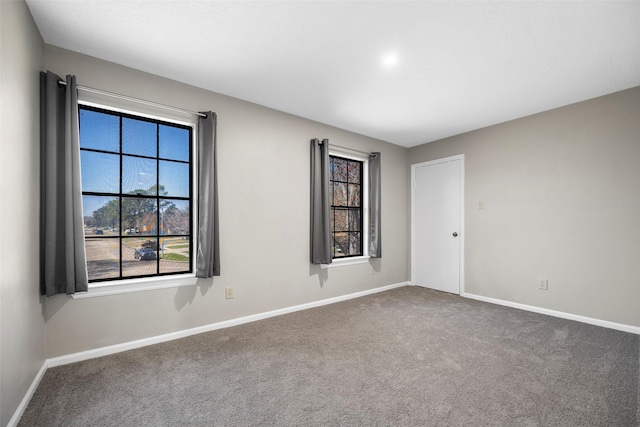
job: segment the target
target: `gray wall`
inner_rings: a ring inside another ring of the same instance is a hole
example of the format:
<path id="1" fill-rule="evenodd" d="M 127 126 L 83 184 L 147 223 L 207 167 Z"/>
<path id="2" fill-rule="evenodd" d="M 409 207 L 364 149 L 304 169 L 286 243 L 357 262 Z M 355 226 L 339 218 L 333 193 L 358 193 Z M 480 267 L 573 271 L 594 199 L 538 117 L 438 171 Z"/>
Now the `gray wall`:
<path id="1" fill-rule="evenodd" d="M 0 71 L 0 192 L 2 196 L 0 214 L 0 281 L 0 426 L 8 423 L 45 360 L 45 330 L 43 304 L 39 296 L 39 101 L 39 72 L 42 66 L 43 43 L 39 33 L 24 2 L 12 2 L 0 1 L 0 8 Z"/>
<path id="2" fill-rule="evenodd" d="M 640 87 L 620 92 L 416 147 L 410 150 L 410 164 L 464 153 L 466 163 L 465 192 L 465 288 L 470 293 L 640 327 L 640 189 Z M 549 291 L 537 290 L 538 278 L 548 278 Z M 484 201 L 484 210 L 477 210 L 478 201 Z"/>
<path id="3" fill-rule="evenodd" d="M 218 115 L 218 138 L 222 276 L 210 280 L 201 280 L 197 286 L 77 300 L 64 296 L 49 298 L 46 305 L 48 356 L 52 357 L 153 336 L 248 315 L 407 281 L 408 237 L 407 219 L 409 202 L 407 194 L 407 150 L 397 146 L 137 71 L 46 45 L 44 58 L 46 68 L 61 75 L 72 73 L 77 76 L 79 84 L 197 111 L 213 109 Z M 383 161 L 383 228 L 384 258 L 365 264 L 321 270 L 309 264 L 309 140 L 314 137 L 330 139 L 331 143 L 363 151 L 382 151 Z M 229 301 L 224 298 L 224 286 L 235 286 L 235 298 Z"/>

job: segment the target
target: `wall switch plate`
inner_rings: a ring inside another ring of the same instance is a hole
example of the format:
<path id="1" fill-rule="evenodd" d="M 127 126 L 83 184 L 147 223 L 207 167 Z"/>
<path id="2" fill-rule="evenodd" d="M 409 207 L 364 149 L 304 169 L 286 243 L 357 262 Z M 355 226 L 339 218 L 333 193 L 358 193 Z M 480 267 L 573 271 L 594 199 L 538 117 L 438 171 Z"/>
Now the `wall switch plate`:
<path id="1" fill-rule="evenodd" d="M 546 279 L 540 278 L 539 281 L 539 289 L 542 290 L 548 290 L 548 280 Z"/>
<path id="2" fill-rule="evenodd" d="M 483 201 L 479 201 L 477 205 L 477 209 L 480 210 L 484 209 L 483 208 Z"/>
<path id="3" fill-rule="evenodd" d="M 234 288 L 231 286 L 225 288 L 225 298 L 228 299 L 233 299 L 234 297 Z"/>

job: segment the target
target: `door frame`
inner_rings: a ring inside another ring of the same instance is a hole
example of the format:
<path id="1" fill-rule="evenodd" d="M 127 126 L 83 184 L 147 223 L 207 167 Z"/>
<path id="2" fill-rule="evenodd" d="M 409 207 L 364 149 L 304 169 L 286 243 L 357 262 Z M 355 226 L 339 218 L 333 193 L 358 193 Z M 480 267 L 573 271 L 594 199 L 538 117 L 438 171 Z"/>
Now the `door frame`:
<path id="1" fill-rule="evenodd" d="M 411 261 L 410 265 L 411 273 L 411 284 L 415 286 L 415 228 L 415 173 L 417 168 L 443 163 L 447 163 L 456 160 L 460 161 L 459 177 L 460 183 L 459 217 L 460 227 L 458 231 L 460 240 L 460 253 L 459 274 L 460 282 L 459 295 L 465 295 L 465 286 L 464 273 L 465 269 L 464 254 L 465 230 L 464 223 L 465 215 L 464 204 L 465 182 L 465 171 L 464 154 L 460 154 L 444 158 L 413 164 L 411 166 Z"/>

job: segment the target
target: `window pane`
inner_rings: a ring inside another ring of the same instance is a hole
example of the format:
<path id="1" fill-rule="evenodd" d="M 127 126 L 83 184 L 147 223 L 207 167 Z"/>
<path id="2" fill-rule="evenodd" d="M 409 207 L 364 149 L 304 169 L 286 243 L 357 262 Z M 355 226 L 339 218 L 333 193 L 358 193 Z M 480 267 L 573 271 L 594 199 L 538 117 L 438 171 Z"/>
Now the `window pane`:
<path id="1" fill-rule="evenodd" d="M 156 161 L 152 159 L 146 159 L 128 156 L 123 156 L 122 159 L 123 168 L 122 173 L 122 190 L 124 194 L 157 195 L 157 184 Z"/>
<path id="2" fill-rule="evenodd" d="M 361 164 L 360 162 L 350 161 L 348 165 L 348 178 L 350 183 L 355 183 L 359 184 L 361 179 L 360 168 L 361 170 Z"/>
<path id="3" fill-rule="evenodd" d="M 82 191 L 89 192 L 120 193 L 120 179 L 119 175 L 120 169 L 120 156 L 116 154 L 110 154 L 81 150 L 81 163 Z"/>
<path id="4" fill-rule="evenodd" d="M 154 238 L 124 238 L 122 241 L 122 260 L 123 276 L 140 276 L 157 274 L 157 240 Z"/>
<path id="5" fill-rule="evenodd" d="M 361 255 L 361 233 L 349 233 L 349 255 L 353 256 L 356 255 Z"/>
<path id="6" fill-rule="evenodd" d="M 334 165 L 335 157 L 331 156 L 329 156 L 329 180 L 332 181 L 333 181 L 334 177 Z"/>
<path id="7" fill-rule="evenodd" d="M 88 247 L 89 280 L 93 281 L 157 275 L 161 273 L 182 273 L 191 271 L 191 187 L 192 127 L 183 128 L 140 117 L 133 117 L 110 111 L 103 112 L 80 106 L 81 161 L 85 239 Z M 163 248 L 167 258 L 161 259 Z"/>
<path id="8" fill-rule="evenodd" d="M 347 172 L 347 166 L 348 162 L 346 159 L 336 158 L 334 156 L 333 161 L 334 164 L 333 169 L 333 181 L 339 181 L 346 182 L 348 177 Z"/>
<path id="9" fill-rule="evenodd" d="M 122 118 L 122 153 L 156 157 L 157 149 L 157 124 L 145 121 L 128 118 Z"/>
<path id="10" fill-rule="evenodd" d="M 179 197 L 189 197 L 189 164 L 167 161 L 160 161 L 160 195 Z"/>
<path id="11" fill-rule="evenodd" d="M 88 277 L 89 281 L 104 279 L 115 278 L 119 277 L 119 239 L 98 239 L 85 239 L 85 246 L 87 262 Z"/>
<path id="12" fill-rule="evenodd" d="M 123 234 L 127 235 L 150 234 L 155 234 L 157 231 L 156 221 L 157 222 L 157 199 L 122 197 L 122 226 L 124 229 Z"/>
<path id="13" fill-rule="evenodd" d="M 333 205 L 338 206 L 347 206 L 347 184 L 335 182 L 334 184 L 333 199 Z"/>
<path id="14" fill-rule="evenodd" d="M 335 209 L 335 227 L 333 230 L 337 232 L 344 231 L 349 231 L 348 222 L 348 211 L 344 209 Z"/>
<path id="15" fill-rule="evenodd" d="M 80 110 L 79 116 L 80 138 L 80 144 L 81 148 L 86 148 L 97 149 L 105 151 L 120 152 L 119 123 L 119 116 L 81 109 Z"/>
<path id="16" fill-rule="evenodd" d="M 332 258 L 335 258 L 336 256 L 336 252 L 335 237 L 333 233 L 331 235 L 331 252 Z"/>
<path id="17" fill-rule="evenodd" d="M 361 203 L 360 198 L 361 198 L 360 189 L 360 185 L 356 184 L 348 184 L 348 206 L 353 207 L 360 207 Z"/>
<path id="18" fill-rule="evenodd" d="M 190 133 L 188 129 L 178 128 L 164 125 L 160 125 L 159 130 L 159 151 L 160 149 L 159 157 L 162 158 L 175 160 L 190 161 L 189 154 L 191 141 L 190 140 Z"/>
<path id="19" fill-rule="evenodd" d="M 349 217 L 349 231 L 361 231 L 361 224 L 360 226 L 361 218 L 361 214 L 360 210 L 350 210 L 348 211 Z"/>
<path id="20" fill-rule="evenodd" d="M 334 190 L 334 183 L 335 182 L 331 181 L 329 183 L 329 202 L 330 206 L 331 206 L 335 205 L 334 200 L 334 195 L 335 191 Z M 333 231 L 333 226 L 331 228 Z"/>
<path id="21" fill-rule="evenodd" d="M 160 235 L 172 234 L 185 235 L 189 234 L 189 221 L 190 217 L 189 204 L 189 200 L 166 200 L 162 199 L 160 202 Z"/>
<path id="22" fill-rule="evenodd" d="M 349 255 L 349 242 L 348 233 L 344 232 L 334 233 L 335 257 L 341 257 Z"/>
<path id="23" fill-rule="evenodd" d="M 335 229 L 335 209 L 333 208 L 331 208 L 330 213 L 330 230 L 333 232 Z"/>
<path id="24" fill-rule="evenodd" d="M 168 237 L 160 239 L 161 247 L 160 273 L 177 272 L 188 272 L 190 269 L 190 260 L 189 256 L 190 250 L 190 241 L 188 236 L 184 236 L 182 237 Z"/>
<path id="25" fill-rule="evenodd" d="M 119 222 L 120 218 L 119 201 L 119 197 L 93 196 L 86 196 L 82 197 L 85 233 L 85 236 L 102 235 L 119 235 Z"/>

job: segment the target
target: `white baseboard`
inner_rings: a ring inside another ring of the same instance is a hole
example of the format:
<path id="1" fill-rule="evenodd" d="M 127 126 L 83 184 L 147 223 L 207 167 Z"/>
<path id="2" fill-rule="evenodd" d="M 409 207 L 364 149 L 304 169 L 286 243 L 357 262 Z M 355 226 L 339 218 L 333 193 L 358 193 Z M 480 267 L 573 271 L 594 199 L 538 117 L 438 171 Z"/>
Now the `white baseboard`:
<path id="1" fill-rule="evenodd" d="M 461 296 L 472 299 L 490 303 L 528 311 L 585 323 L 640 335 L 640 327 L 629 325 L 578 315 L 543 308 L 494 298 L 468 293 L 463 293 Z"/>
<path id="2" fill-rule="evenodd" d="M 15 427 L 20 420 L 30 401 L 42 379 L 48 367 L 47 360 L 44 361 L 44 362 L 22 400 L 18 406 L 12 417 L 9 421 L 6 427 Z"/>
<path id="3" fill-rule="evenodd" d="M 48 359 L 48 367 L 54 367 L 91 359 L 121 352 L 177 339 L 197 334 L 230 327 L 260 320 L 272 317 L 352 299 L 409 285 L 409 281 L 399 283 L 341 296 L 330 298 L 294 306 L 237 318 L 161 335 L 128 342 L 70 354 Z"/>

